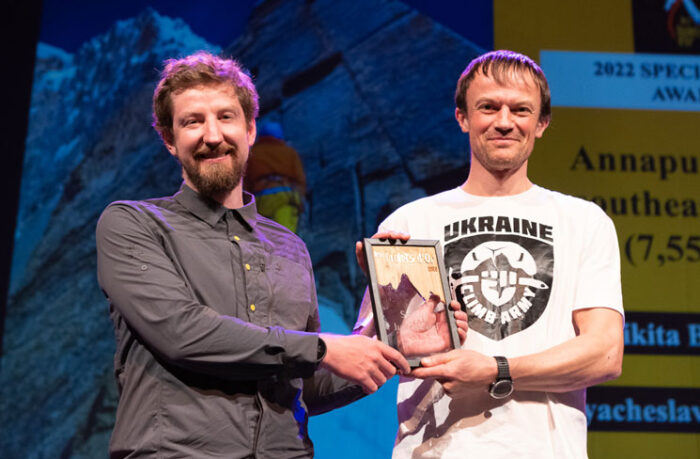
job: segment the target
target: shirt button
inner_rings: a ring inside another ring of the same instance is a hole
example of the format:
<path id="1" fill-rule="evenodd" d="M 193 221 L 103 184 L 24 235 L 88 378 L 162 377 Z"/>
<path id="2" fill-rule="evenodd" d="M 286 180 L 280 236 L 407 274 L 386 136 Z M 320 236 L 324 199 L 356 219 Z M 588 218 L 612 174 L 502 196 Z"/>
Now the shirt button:
<path id="1" fill-rule="evenodd" d="M 248 270 L 248 272 L 251 268 L 250 264 L 246 263 L 245 266 L 246 270 Z"/>
<path id="2" fill-rule="evenodd" d="M 254 312 L 256 309 L 256 308 L 255 304 L 251 304 L 250 306 L 250 310 Z"/>
<path id="3" fill-rule="evenodd" d="M 240 237 L 236 235 L 234 235 L 234 240 L 239 241 L 240 241 Z"/>

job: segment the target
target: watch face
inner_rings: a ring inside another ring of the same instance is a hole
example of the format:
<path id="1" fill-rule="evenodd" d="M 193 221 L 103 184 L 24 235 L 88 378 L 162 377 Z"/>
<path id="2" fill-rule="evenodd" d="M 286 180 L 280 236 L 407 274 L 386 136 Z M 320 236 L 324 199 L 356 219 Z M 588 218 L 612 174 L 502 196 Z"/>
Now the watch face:
<path id="1" fill-rule="evenodd" d="M 507 379 L 503 379 L 496 382 L 491 385 L 490 390 L 490 394 L 493 398 L 500 399 L 508 397 L 513 391 L 513 386 L 512 381 Z"/>

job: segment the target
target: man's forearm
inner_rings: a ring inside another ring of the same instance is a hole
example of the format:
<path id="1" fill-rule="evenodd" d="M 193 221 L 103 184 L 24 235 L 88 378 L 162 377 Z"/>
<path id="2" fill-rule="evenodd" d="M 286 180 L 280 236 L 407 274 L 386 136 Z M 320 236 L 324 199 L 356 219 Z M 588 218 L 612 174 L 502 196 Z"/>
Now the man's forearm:
<path id="1" fill-rule="evenodd" d="M 539 353 L 518 357 L 508 358 L 511 376 L 516 390 L 562 392 L 579 389 L 617 377 L 621 370 L 623 348 L 622 315 L 615 310 L 603 308 L 595 308 L 574 312 L 574 323 L 578 332 L 577 336 L 561 344 Z M 446 392 L 452 396 L 459 396 L 462 391 L 485 390 L 496 380 L 497 366 L 494 358 L 472 350 L 459 349 L 451 352 L 422 359 L 423 368 L 414 369 L 412 375 L 419 378 L 431 377 L 442 381 Z"/>
<path id="2" fill-rule="evenodd" d="M 595 322 L 607 322 L 606 326 L 596 329 L 593 323 L 588 324 L 587 329 L 574 338 L 548 350 L 535 354 L 508 359 L 515 390 L 561 392 L 585 388 L 618 377 L 621 371 L 623 350 L 622 317 L 618 312 L 609 309 L 596 312 L 609 319 L 599 319 Z"/>

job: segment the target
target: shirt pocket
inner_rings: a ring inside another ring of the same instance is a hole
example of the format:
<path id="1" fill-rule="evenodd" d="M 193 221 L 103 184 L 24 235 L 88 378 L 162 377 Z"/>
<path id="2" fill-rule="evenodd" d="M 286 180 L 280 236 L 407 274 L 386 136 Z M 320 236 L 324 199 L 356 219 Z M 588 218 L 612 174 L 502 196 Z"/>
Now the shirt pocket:
<path id="1" fill-rule="evenodd" d="M 292 330 L 305 331 L 310 317 L 317 307 L 312 292 L 311 273 L 304 265 L 282 257 L 273 257 L 270 264 L 270 268 L 266 272 L 272 291 L 272 303 L 271 320 L 273 324 Z"/>

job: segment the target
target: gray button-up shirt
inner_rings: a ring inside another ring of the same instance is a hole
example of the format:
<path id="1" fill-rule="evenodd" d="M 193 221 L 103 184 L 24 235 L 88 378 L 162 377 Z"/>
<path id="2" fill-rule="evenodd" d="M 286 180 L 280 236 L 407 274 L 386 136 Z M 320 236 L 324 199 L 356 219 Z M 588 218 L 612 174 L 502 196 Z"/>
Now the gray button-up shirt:
<path id="1" fill-rule="evenodd" d="M 304 243 L 285 228 L 257 214 L 253 197 L 246 195 L 248 203 L 239 209 L 227 209 L 184 186 L 172 197 L 147 200 L 114 202 L 104 210 L 97 227 L 98 281 L 108 299 L 116 336 L 115 373 L 120 394 L 117 418 L 110 445 L 111 457 L 227 457 L 290 458 L 313 456 L 313 448 L 306 430 L 309 410 L 314 415 L 361 397 L 361 390 L 323 371 L 317 371 L 319 318 L 311 262 Z"/>

